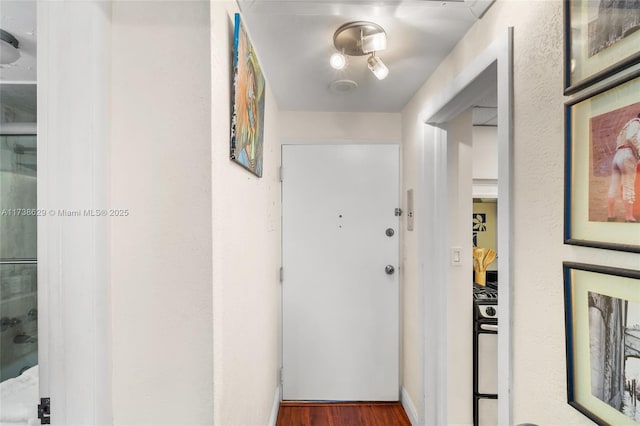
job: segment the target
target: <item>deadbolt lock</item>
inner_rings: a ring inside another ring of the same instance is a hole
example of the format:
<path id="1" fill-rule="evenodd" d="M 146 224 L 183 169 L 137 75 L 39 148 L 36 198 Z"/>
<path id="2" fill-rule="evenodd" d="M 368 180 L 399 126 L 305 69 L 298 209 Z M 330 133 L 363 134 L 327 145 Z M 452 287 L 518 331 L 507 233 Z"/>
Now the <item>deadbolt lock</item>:
<path id="1" fill-rule="evenodd" d="M 395 231 L 391 228 L 387 228 L 385 232 L 385 233 L 388 237 L 392 237 L 395 233 Z"/>
<path id="2" fill-rule="evenodd" d="M 394 274 L 395 270 L 395 268 L 391 265 L 387 265 L 385 268 L 385 270 L 386 274 L 390 275 Z"/>

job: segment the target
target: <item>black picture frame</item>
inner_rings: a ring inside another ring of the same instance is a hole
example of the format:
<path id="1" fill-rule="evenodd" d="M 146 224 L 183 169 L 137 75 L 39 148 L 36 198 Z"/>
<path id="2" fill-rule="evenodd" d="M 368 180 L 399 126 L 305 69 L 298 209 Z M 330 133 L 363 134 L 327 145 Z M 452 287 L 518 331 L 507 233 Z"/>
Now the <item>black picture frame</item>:
<path id="1" fill-rule="evenodd" d="M 640 9 L 633 6 L 638 4 L 630 1 L 631 9 L 621 9 L 598 10 L 596 14 L 605 13 L 616 13 L 629 16 L 629 10 L 633 12 L 634 18 L 625 24 L 615 25 L 608 21 L 618 22 L 623 19 L 604 19 L 609 16 L 589 20 L 589 8 L 597 3 L 592 0 L 564 0 L 564 95 L 570 95 L 582 90 L 617 73 L 622 70 L 640 62 L 640 30 Z M 599 25 L 606 29 L 598 32 L 597 27 L 601 20 L 609 25 Z M 606 2 L 607 5 L 619 5 L 627 2 Z M 636 15 L 639 22 L 634 26 Z M 599 34 L 608 31 L 608 36 Z M 598 5 L 605 4 L 601 0 Z"/>
<path id="2" fill-rule="evenodd" d="M 615 216 L 619 222 L 609 222 L 608 207 L 608 192 L 607 181 L 611 186 L 612 160 L 616 152 L 616 129 L 609 132 L 596 132 L 596 126 L 615 115 L 620 122 L 624 122 L 640 113 L 640 69 L 600 88 L 588 92 L 565 103 L 565 180 L 564 203 L 564 244 L 640 253 L 640 223 L 624 223 L 624 213 Z M 637 193 L 634 211 L 640 207 L 640 190 Z M 621 210 L 622 200 L 617 200 L 614 208 Z"/>
<path id="3" fill-rule="evenodd" d="M 630 330 L 640 337 L 640 292 L 640 271 L 572 262 L 563 262 L 563 270 L 565 313 L 567 403 L 599 425 L 624 424 L 634 421 L 624 404 L 626 396 L 638 398 L 637 381 L 628 383 L 626 379 L 640 369 L 637 365 L 629 365 L 624 354 L 627 344 L 624 332 Z M 607 370 L 602 367 L 606 359 L 609 364 L 613 358 L 617 361 Z M 622 391 L 622 403 L 617 401 Z M 637 386 L 632 391 L 631 383 Z"/>

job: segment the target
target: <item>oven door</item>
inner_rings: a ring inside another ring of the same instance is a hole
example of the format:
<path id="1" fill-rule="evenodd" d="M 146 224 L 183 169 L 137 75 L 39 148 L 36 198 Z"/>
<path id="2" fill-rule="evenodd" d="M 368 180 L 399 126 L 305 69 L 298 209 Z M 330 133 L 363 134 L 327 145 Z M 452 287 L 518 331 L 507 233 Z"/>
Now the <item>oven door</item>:
<path id="1" fill-rule="evenodd" d="M 497 324 L 490 324 L 484 323 L 480 325 L 480 330 L 485 332 L 478 332 L 478 354 L 478 393 L 486 395 L 497 395 L 497 328 Z M 498 402 L 497 399 L 485 398 L 478 399 L 478 426 L 492 426 L 498 424 L 497 411 Z"/>

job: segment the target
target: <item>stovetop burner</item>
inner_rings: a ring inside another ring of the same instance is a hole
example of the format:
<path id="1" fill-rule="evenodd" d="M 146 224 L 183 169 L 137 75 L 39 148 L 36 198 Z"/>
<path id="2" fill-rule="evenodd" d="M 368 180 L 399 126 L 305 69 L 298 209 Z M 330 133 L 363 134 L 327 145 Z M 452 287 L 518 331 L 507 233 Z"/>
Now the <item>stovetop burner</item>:
<path id="1" fill-rule="evenodd" d="M 489 322 L 493 324 L 497 324 L 497 318 L 498 294 L 497 283 L 488 283 L 484 286 L 473 284 L 473 291 L 474 317 L 474 322 Z"/>
<path id="2" fill-rule="evenodd" d="M 477 284 L 473 284 L 473 295 L 474 301 L 489 301 L 497 303 L 498 297 L 498 291 L 496 283 L 487 283 L 485 287 Z"/>

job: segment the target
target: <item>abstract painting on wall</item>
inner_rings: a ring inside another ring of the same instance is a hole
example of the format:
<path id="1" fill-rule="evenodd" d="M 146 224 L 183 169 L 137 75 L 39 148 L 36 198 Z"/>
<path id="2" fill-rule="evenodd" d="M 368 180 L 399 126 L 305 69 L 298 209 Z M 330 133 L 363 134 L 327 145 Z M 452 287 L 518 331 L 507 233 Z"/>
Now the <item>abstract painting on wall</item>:
<path id="1" fill-rule="evenodd" d="M 487 231 L 487 227 L 486 214 L 484 213 L 475 213 L 474 211 L 472 220 L 473 226 L 472 224 L 473 238 L 473 246 L 476 247 L 478 246 L 478 233 Z"/>
<path id="2" fill-rule="evenodd" d="M 567 352 L 567 383 L 568 403 L 598 424 L 603 425 L 640 424 L 640 271 L 568 262 L 564 262 L 566 344 Z"/>
<path id="3" fill-rule="evenodd" d="M 230 158 L 259 177 L 262 177 L 263 165 L 264 116 L 265 104 L 265 80 L 254 48 L 240 19 L 240 14 L 235 14 L 232 93 L 233 107 L 231 122 L 231 135 Z"/>

